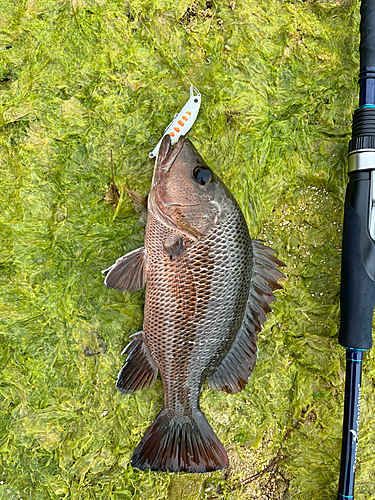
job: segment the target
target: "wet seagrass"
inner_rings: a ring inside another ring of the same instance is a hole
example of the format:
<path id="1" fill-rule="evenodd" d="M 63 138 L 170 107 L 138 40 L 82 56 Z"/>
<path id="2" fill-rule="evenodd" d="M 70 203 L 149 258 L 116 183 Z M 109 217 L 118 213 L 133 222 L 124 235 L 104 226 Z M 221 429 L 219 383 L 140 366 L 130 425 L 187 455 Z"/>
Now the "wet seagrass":
<path id="1" fill-rule="evenodd" d="M 151 386 L 160 372 L 164 390 L 164 406 L 134 452 L 132 463 L 135 468 L 167 471 L 204 472 L 222 469 L 228 467 L 228 458 L 222 445 L 199 408 L 199 396 L 204 378 L 212 389 L 234 393 L 243 389 L 255 364 L 257 335 L 274 298 L 272 292 L 280 287 L 276 280 L 283 276 L 277 269 L 282 263 L 274 257 L 273 250 L 250 238 L 247 226 L 239 206 L 223 183 L 210 169 L 188 139 L 181 137 L 172 151 L 170 138 L 168 134 L 163 139 L 155 167 L 151 190 L 148 199 L 145 245 L 117 260 L 115 264 L 104 271 L 106 287 L 122 290 L 134 290 L 146 287 L 146 294 L 143 331 L 136 334 L 124 351 L 128 358 L 118 377 L 117 388 L 125 394 Z M 138 206 L 144 210 L 146 205 L 139 196 L 129 192 Z"/>

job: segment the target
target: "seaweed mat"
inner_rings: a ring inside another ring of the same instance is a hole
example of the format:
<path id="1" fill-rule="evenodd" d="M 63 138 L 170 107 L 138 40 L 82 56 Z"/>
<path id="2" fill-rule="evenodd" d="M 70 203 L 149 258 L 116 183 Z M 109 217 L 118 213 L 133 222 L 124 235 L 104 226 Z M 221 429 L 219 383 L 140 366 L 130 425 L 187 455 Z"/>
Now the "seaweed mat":
<path id="1" fill-rule="evenodd" d="M 357 103 L 359 3 L 348 0 L 283 1 L 273 0 L 173 2 L 169 0 L 76 0 L 0 0 L 0 266 L 0 365 L 0 498 L 15 500 L 75 499 L 133 499 L 264 498 L 320 500 L 334 499 L 338 480 L 344 385 L 344 350 L 337 345 L 341 232 L 351 118 Z M 153 164 L 147 155 L 159 139 L 164 128 L 188 98 L 189 83 L 172 60 L 172 56 L 203 94 L 200 116 L 189 135 L 204 158 L 224 180 L 245 212 L 252 237 L 264 239 L 287 264 L 286 279 L 260 336 L 258 363 L 244 391 L 233 396 L 203 389 L 202 408 L 223 443 L 228 447 L 233 467 L 226 473 L 193 475 L 141 472 L 130 467 L 129 457 L 162 405 L 162 383 L 137 394 L 123 396 L 113 388 L 123 360 L 120 355 L 131 334 L 142 328 L 144 292 L 123 293 L 105 289 L 100 272 L 125 253 L 142 245 L 144 228 L 123 193 L 116 214 L 110 197 L 110 150 L 113 154 L 116 183 L 146 195 L 150 186 Z M 357 500 L 375 499 L 374 353 L 365 354 L 363 391 L 356 488 Z M 250 459 L 255 472 L 266 468 L 281 445 L 283 462 L 262 476 L 253 490 L 232 487 L 246 476 Z M 301 418 L 302 423 L 283 439 Z"/>

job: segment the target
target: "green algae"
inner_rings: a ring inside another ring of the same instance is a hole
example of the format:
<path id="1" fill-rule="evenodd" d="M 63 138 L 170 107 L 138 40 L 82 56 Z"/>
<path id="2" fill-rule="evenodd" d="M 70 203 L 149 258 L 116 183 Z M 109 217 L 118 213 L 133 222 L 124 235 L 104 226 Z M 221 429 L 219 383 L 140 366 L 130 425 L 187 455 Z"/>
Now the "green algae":
<path id="1" fill-rule="evenodd" d="M 154 166 L 147 156 L 159 139 L 164 128 L 187 99 L 189 85 L 170 56 L 174 57 L 203 94 L 201 113 L 189 137 L 235 195 L 244 211 L 252 236 L 264 239 L 286 264 L 286 279 L 261 334 L 258 362 L 245 390 L 233 396 L 203 389 L 201 407 L 223 443 L 258 448 L 266 435 L 270 442 L 257 466 L 260 471 L 276 453 L 284 435 L 306 411 L 314 416 L 297 428 L 283 444 L 286 461 L 279 467 L 290 480 L 285 498 L 307 500 L 334 498 L 338 479 L 344 384 L 344 353 L 336 341 L 339 318 L 339 281 L 342 211 L 347 169 L 346 151 L 357 94 L 359 5 L 349 2 L 263 0 L 244 2 L 183 2 L 134 0 L 133 5 L 116 0 L 26 1 L 0 0 L 0 232 L 0 339 L 2 376 L 0 383 L 0 499 L 149 499 L 203 498 L 206 485 L 213 482 L 224 489 L 223 498 L 246 498 L 228 489 L 234 480 L 219 473 L 193 476 L 136 471 L 129 464 L 131 453 L 162 406 L 162 383 L 138 394 L 123 396 L 113 388 L 123 360 L 120 354 L 130 335 L 142 328 L 144 292 L 122 293 L 105 289 L 100 272 L 121 255 L 142 245 L 144 226 L 125 197 L 117 214 L 105 199 L 111 179 L 110 161 L 112 149 L 116 183 L 147 195 Z M 356 488 L 357 499 L 374 499 L 374 353 L 365 355 Z"/>

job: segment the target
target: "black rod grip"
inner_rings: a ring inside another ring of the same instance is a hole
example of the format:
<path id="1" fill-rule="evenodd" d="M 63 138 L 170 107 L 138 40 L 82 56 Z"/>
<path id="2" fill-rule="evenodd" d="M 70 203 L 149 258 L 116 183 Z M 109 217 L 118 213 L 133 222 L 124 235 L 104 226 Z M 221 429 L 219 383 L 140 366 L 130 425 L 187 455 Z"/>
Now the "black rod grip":
<path id="1" fill-rule="evenodd" d="M 339 343 L 346 348 L 363 349 L 369 349 L 372 345 L 372 321 L 375 302 L 375 244 L 369 233 L 369 213 L 371 178 L 370 171 L 351 173 L 347 189 L 344 211 L 344 220 L 342 250 L 341 285 L 340 295 L 341 313 L 341 319 L 339 337 Z"/>
<path id="2" fill-rule="evenodd" d="M 361 37 L 360 42 L 360 68 L 369 67 L 375 67 L 375 0 L 362 0 L 361 5 L 361 14 L 360 33 Z"/>

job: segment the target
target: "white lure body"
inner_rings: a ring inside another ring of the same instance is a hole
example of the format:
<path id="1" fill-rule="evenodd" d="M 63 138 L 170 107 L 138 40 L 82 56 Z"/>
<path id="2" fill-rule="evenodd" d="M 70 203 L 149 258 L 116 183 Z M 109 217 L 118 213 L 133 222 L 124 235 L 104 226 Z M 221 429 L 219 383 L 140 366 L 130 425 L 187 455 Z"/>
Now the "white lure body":
<path id="1" fill-rule="evenodd" d="M 157 156 L 163 137 L 168 134 L 172 137 L 172 146 L 177 142 L 178 138 L 182 135 L 186 135 L 193 125 L 198 115 L 201 103 L 201 95 L 197 89 L 191 84 L 190 91 L 190 97 L 182 109 L 180 113 L 176 114 L 172 121 L 165 130 L 163 136 L 153 151 L 149 153 L 149 157 L 153 158 Z"/>

